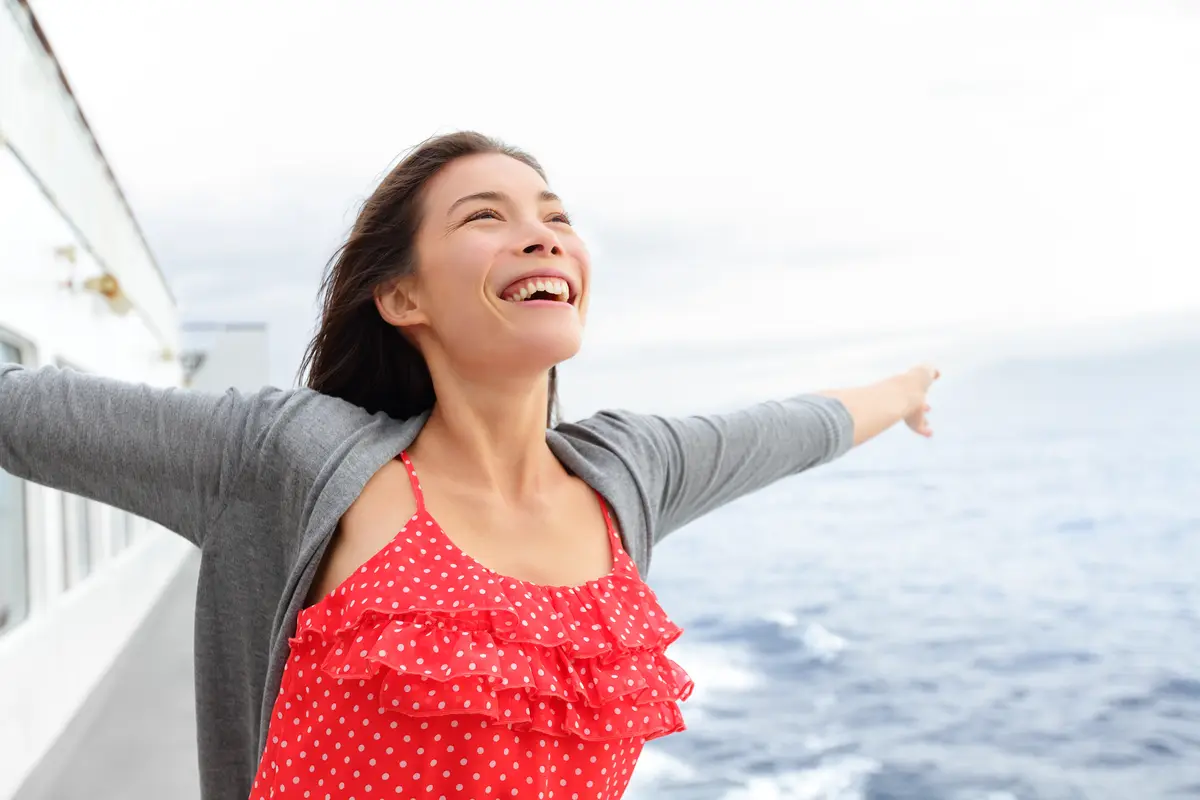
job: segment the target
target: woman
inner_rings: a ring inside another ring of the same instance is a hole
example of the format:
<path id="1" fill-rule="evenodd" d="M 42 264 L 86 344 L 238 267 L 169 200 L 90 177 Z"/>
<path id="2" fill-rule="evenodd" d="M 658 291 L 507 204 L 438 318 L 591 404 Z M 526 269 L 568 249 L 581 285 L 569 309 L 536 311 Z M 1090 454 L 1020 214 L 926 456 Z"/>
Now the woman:
<path id="1" fill-rule="evenodd" d="M 579 349 L 591 286 L 588 254 L 532 157 L 472 132 L 427 140 L 404 159 L 367 200 L 325 283 L 322 322 L 306 356 L 307 389 L 213 396 L 138 386 L 57 370 L 0 366 L 0 467 L 25 478 L 130 510 L 182 534 L 203 551 L 196 615 L 196 679 L 202 786 L 204 798 L 621 797 L 644 741 L 684 728 L 676 705 L 692 684 L 663 651 L 679 634 L 642 580 L 654 544 L 673 530 L 726 502 L 833 458 L 900 421 L 927 436 L 925 395 L 937 372 L 925 366 L 867 387 L 765 403 L 731 414 L 676 420 L 617 411 L 554 427 L 555 367 Z"/>

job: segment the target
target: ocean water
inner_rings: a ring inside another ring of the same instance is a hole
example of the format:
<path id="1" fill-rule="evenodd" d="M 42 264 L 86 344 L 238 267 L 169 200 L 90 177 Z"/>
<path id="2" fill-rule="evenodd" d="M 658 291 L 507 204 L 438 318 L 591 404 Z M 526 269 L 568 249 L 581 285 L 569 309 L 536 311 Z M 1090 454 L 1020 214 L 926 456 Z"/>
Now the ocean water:
<path id="1" fill-rule="evenodd" d="M 723 508 L 670 537 L 656 552 L 650 579 L 667 610 L 687 631 L 673 655 L 696 678 L 696 695 L 683 707 L 690 730 L 650 744 L 629 797 L 729 800 L 1088 800 L 1200 797 L 1200 338 L 1096 354 L 1004 359 L 946 378 L 933 395 L 936 434 L 929 442 L 898 428 L 840 460 Z M 718 370 L 697 362 L 671 378 L 683 396 Z"/>

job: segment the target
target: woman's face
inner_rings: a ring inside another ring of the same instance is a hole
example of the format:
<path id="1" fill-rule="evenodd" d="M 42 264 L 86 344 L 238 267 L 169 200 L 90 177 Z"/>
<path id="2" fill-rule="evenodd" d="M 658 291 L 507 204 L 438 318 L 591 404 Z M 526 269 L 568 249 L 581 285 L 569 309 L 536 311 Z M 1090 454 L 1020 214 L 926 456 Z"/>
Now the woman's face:
<path id="1" fill-rule="evenodd" d="M 590 265 L 585 245 L 572 228 L 561 200 L 550 192 L 543 178 L 528 165 L 503 154 L 480 154 L 456 159 L 441 170 L 425 187 L 423 217 L 416 241 L 417 271 L 403 301 L 407 319 L 399 322 L 415 337 L 427 360 L 438 359 L 437 350 L 457 369 L 493 371 L 507 377 L 538 374 L 575 355 L 580 348 L 585 317 Z"/>

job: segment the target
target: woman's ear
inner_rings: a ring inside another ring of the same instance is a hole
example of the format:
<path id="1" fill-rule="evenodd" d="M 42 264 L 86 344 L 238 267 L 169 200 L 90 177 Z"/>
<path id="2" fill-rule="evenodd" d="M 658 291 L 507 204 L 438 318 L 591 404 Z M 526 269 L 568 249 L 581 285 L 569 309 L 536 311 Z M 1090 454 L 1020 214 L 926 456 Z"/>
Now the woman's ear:
<path id="1" fill-rule="evenodd" d="M 421 308 L 420 295 L 415 276 L 408 276 L 396 280 L 376 290 L 374 297 L 376 306 L 383 319 L 390 325 L 400 328 L 426 323 L 428 319 Z"/>

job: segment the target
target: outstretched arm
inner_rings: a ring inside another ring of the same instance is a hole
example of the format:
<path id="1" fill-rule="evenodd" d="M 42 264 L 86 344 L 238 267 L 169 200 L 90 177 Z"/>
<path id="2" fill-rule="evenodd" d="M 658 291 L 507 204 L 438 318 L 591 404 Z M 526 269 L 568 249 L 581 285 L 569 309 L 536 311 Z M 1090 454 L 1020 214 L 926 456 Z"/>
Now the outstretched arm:
<path id="1" fill-rule="evenodd" d="M 801 395 L 786 400 L 761 403 L 732 413 L 674 418 L 617 411 L 605 412 L 579 424 L 590 438 L 599 439 L 629 467 L 645 494 L 654 543 L 687 523 L 727 503 L 782 479 L 835 459 L 856 445 L 903 420 L 924 436 L 929 433 L 925 418 L 925 393 L 937 373 L 932 368 L 922 367 L 865 387 Z"/>
<path id="2" fill-rule="evenodd" d="M 232 392 L 215 396 L 174 389 L 159 389 L 48 367 L 31 371 L 15 365 L 0 365 L 0 467 L 16 476 L 113 505 L 159 523 L 199 545 L 210 522 L 220 510 L 240 472 L 249 464 L 284 394 L 275 390 L 248 397 Z"/>

